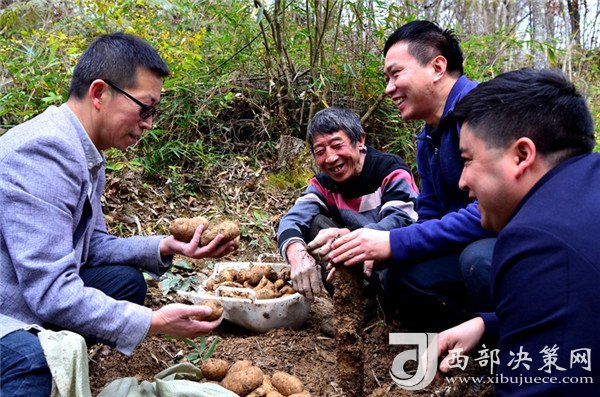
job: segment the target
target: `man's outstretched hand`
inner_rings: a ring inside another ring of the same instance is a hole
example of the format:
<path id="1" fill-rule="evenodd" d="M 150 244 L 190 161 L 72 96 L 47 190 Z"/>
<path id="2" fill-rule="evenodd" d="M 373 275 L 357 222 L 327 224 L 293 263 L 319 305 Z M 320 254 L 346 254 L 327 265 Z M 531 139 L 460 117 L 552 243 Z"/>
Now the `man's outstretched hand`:
<path id="1" fill-rule="evenodd" d="M 379 262 L 391 258 L 390 235 L 389 231 L 382 231 L 365 228 L 361 228 L 345 235 L 334 241 L 331 246 L 333 248 L 329 254 L 330 261 L 335 264 L 342 263 L 349 266 L 369 261 Z"/>
<path id="2" fill-rule="evenodd" d="M 151 324 L 148 334 L 163 334 L 185 338 L 195 338 L 209 333 L 217 327 L 222 322 L 222 317 L 213 321 L 205 321 L 204 319 L 212 314 L 212 309 L 204 305 L 188 305 L 176 303 L 167 305 L 153 312 Z"/>
<path id="3" fill-rule="evenodd" d="M 173 236 L 169 236 L 160 241 L 160 250 L 161 256 L 165 256 L 177 254 L 196 259 L 205 258 L 218 258 L 227 255 L 235 250 L 235 239 L 222 245 L 223 236 L 219 234 L 208 244 L 201 247 L 199 246 L 201 235 L 203 231 L 203 226 L 199 225 L 189 243 L 177 240 Z"/>

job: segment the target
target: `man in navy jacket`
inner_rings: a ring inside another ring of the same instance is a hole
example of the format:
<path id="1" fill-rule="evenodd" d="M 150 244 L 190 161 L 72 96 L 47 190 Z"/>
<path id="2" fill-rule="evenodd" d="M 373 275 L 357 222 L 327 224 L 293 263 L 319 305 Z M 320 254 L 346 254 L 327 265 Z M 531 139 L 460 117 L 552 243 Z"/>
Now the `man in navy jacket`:
<path id="1" fill-rule="evenodd" d="M 463 56 L 458 42 L 453 33 L 427 21 L 414 21 L 401 27 L 388 38 L 384 48 L 385 61 L 384 72 L 388 81 L 386 92 L 396 104 L 404 120 L 424 120 L 426 124 L 417 138 L 417 163 L 422 189 L 417 200 L 418 223 L 389 231 L 360 229 L 337 240 L 330 255 L 332 262 L 353 265 L 370 260 L 392 264 L 384 273 L 384 289 L 389 300 L 394 302 L 405 325 L 415 324 L 420 327 L 439 328 L 458 323 L 472 316 L 474 311 L 491 309 L 489 271 L 495 234 L 482 229 L 476 204 L 457 186 L 463 164 L 458 149 L 460 127 L 452 115 L 456 103 L 478 84 L 463 75 Z"/>
<path id="2" fill-rule="evenodd" d="M 485 313 L 439 335 L 439 353 L 452 349 L 468 355 L 484 335 L 498 338 L 499 360 L 495 382 L 498 396 L 585 396 L 600 395 L 600 380 L 592 366 L 597 364 L 600 342 L 597 334 L 600 327 L 600 261 L 600 221 L 600 155 L 592 152 L 595 142 L 593 120 L 584 99 L 559 71 L 525 69 L 504 74 L 479 86 L 463 99 L 454 112 L 463 123 L 460 147 L 465 164 L 459 185 L 479 202 L 482 226 L 499 232 L 492 263 L 494 313 Z M 451 354 L 441 362 L 440 369 L 447 372 L 451 358 Z"/>

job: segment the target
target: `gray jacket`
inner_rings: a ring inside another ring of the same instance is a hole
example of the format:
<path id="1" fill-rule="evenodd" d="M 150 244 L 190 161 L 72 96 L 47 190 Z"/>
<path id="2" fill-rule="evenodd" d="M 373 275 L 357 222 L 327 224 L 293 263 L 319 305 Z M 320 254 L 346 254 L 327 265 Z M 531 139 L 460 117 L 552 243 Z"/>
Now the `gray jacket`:
<path id="1" fill-rule="evenodd" d="M 114 300 L 98 290 L 84 286 L 78 274 L 82 265 L 90 266 L 115 264 L 132 265 L 154 274 L 161 274 L 167 268 L 160 259 L 159 242 L 164 236 L 116 238 L 107 233 L 100 201 L 105 182 L 105 162 L 103 156 L 93 145 L 82 125 L 66 104 L 58 108 L 53 106 L 36 117 L 10 130 L 0 137 L 0 337 L 18 329 L 42 326 L 45 322 L 55 324 L 85 336 L 94 336 L 114 343 L 117 349 L 129 355 L 147 334 L 151 320 L 151 309 L 128 302 Z"/>

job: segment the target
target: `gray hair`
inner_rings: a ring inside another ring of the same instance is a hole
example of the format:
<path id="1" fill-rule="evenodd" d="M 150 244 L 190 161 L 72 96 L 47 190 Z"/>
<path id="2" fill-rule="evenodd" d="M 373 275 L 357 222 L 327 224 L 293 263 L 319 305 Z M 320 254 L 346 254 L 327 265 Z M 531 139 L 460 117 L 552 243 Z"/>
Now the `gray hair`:
<path id="1" fill-rule="evenodd" d="M 331 107 L 322 110 L 316 113 L 309 125 L 306 137 L 312 153 L 313 151 L 313 139 L 315 135 L 319 135 L 332 134 L 341 130 L 347 134 L 353 146 L 360 140 L 365 133 L 359 118 L 355 113 L 348 109 L 336 107 Z"/>

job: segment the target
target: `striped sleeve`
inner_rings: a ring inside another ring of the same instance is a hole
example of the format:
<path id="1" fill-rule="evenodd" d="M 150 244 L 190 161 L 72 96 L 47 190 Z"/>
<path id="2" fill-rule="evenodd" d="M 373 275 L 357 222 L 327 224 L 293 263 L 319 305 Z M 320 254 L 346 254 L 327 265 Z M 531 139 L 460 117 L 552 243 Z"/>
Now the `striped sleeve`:
<path id="1" fill-rule="evenodd" d="M 380 202 L 378 221 L 367 224 L 363 227 L 380 230 L 389 230 L 409 225 L 417 221 L 418 217 L 416 210 L 416 201 L 418 194 L 418 189 L 411 174 L 407 171 L 403 169 L 396 169 L 387 175 L 383 180 L 380 188 L 373 194 L 380 194 L 380 200 L 373 200 L 373 203 Z M 367 197 L 363 197 L 363 201 L 368 201 Z"/>
<path id="2" fill-rule="evenodd" d="M 294 205 L 281 219 L 278 227 L 277 238 L 280 252 L 285 259 L 285 250 L 292 241 L 302 241 L 310 226 L 312 219 L 320 213 L 327 214 L 328 210 L 322 192 L 322 188 L 316 178 L 312 178 L 306 190 L 296 201 Z"/>

